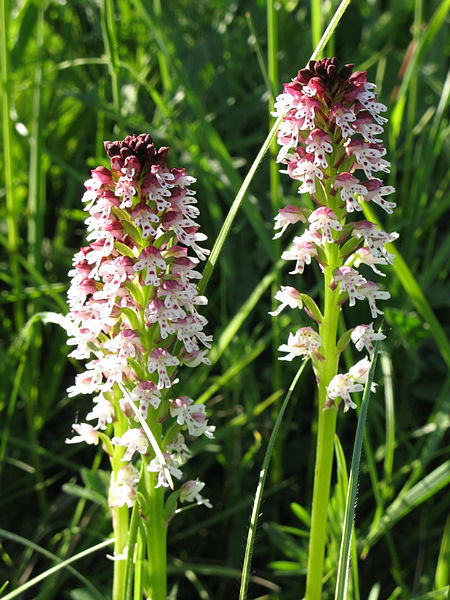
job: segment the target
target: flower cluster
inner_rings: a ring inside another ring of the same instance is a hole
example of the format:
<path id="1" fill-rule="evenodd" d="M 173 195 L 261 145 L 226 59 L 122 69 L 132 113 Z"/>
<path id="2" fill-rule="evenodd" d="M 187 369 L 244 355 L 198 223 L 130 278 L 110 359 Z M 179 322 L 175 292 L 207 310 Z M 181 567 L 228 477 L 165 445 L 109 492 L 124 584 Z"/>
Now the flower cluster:
<path id="1" fill-rule="evenodd" d="M 390 163 L 385 159 L 386 151 L 379 136 L 383 133 L 385 106 L 378 101 L 374 84 L 367 81 L 367 72 L 353 72 L 353 64 L 340 67 L 337 58 L 326 59 L 311 62 L 290 82 L 284 86 L 284 92 L 276 98 L 274 116 L 283 117 L 277 136 L 281 148 L 276 160 L 286 166 L 283 172 L 299 182 L 298 193 L 309 195 L 316 208 L 289 205 L 281 209 L 275 219 L 276 238 L 280 237 L 292 224 L 303 223 L 307 225 L 301 234 L 294 237 L 289 248 L 281 256 L 294 264 L 291 274 L 302 274 L 306 266 L 315 260 L 324 274 L 329 289 L 336 293 L 339 307 L 348 300 L 349 306 L 355 305 L 357 300 L 367 301 L 373 320 L 382 312 L 376 301 L 388 299 L 390 294 L 357 270 L 363 264 L 375 273 L 384 276 L 377 266 L 391 264 L 394 257 L 385 246 L 398 238 L 398 233 L 385 233 L 376 224 L 366 220 L 349 220 L 349 216 L 360 213 L 365 202 L 375 203 L 390 215 L 396 205 L 387 199 L 395 190 L 374 174 L 389 173 Z M 272 314 L 277 314 L 287 306 L 304 309 L 319 323 L 319 333 L 308 326 L 299 330 L 279 350 L 289 353 L 282 359 L 291 360 L 296 356 L 311 357 L 317 371 L 320 360 L 327 359 L 321 339 L 322 314 L 312 299 L 290 286 L 284 286 L 275 297 L 282 303 Z M 346 407 L 354 406 L 348 392 L 359 391 L 367 376 L 367 369 L 361 369 L 366 363 L 364 358 L 347 375 L 337 375 L 328 383 L 327 400 L 343 399 Z M 373 340 L 385 339 L 381 333 L 375 333 L 372 323 L 356 327 L 349 335 L 359 350 L 373 351 Z"/>
<path id="2" fill-rule="evenodd" d="M 147 456 L 149 471 L 157 474 L 157 485 L 169 486 L 167 471 L 177 478 L 181 477 L 180 467 L 190 456 L 182 431 L 186 430 L 190 436 L 212 436 L 214 428 L 208 425 L 203 405 L 196 404 L 189 398 L 172 396 L 171 389 L 178 381 L 177 368 L 182 364 L 192 367 L 208 361 L 206 354 L 212 340 L 203 330 L 208 321 L 198 311 L 208 300 L 198 293 L 196 282 L 201 277 L 196 265 L 210 253 L 197 244 L 207 239 L 196 222 L 199 212 L 194 192 L 189 186 L 196 181 L 182 169 L 167 167 L 168 147 L 157 148 L 148 134 L 127 136 L 123 141 L 105 142 L 105 149 L 110 159 L 110 168 L 96 167 L 85 184 L 86 191 L 83 197 L 89 245 L 83 248 L 74 256 L 68 300 L 70 311 L 66 318 L 66 326 L 69 336 L 68 344 L 74 347 L 71 357 L 88 361 L 85 371 L 76 376 L 75 384 L 68 389 L 68 395 L 95 394 L 93 406 L 86 419 L 94 424 L 80 423 L 72 427 L 78 435 L 67 442 L 98 443 L 100 437 L 108 437 L 109 448 L 120 449 L 123 467 L 114 475 L 110 492 L 111 506 L 133 505 L 139 474 L 131 463 L 136 454 Z M 159 461 L 143 427 L 143 423 L 163 425 L 160 456 L 164 456 L 165 464 Z M 199 482 L 192 482 L 197 492 L 194 496 L 198 503 Z"/>

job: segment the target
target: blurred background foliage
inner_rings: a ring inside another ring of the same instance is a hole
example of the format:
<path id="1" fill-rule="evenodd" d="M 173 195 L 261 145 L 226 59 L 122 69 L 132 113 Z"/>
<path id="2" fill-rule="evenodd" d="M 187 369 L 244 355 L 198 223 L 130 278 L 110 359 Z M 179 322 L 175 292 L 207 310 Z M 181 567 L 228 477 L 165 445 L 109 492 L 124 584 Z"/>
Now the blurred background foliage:
<path id="1" fill-rule="evenodd" d="M 170 3 L 158 0 L 1 0 L 2 125 L 0 243 L 1 409 L 0 584 L 9 580 L 5 594 L 62 560 L 106 539 L 111 529 L 105 500 L 108 466 L 99 449 L 63 445 L 74 420 L 83 420 L 91 399 L 68 399 L 65 390 L 81 366 L 67 360 L 64 331 L 46 321 L 46 311 L 64 312 L 67 275 L 73 254 L 83 242 L 84 226 L 80 200 L 90 168 L 106 163 L 102 140 L 149 131 L 160 145 L 171 145 L 170 166 L 184 166 L 196 177 L 202 227 L 212 245 L 236 193 L 269 128 L 268 106 L 271 94 L 261 63 L 267 61 L 267 1 L 179 0 Z M 449 0 L 352 0 L 326 52 L 369 72 L 391 117 L 385 135 L 398 208 L 394 215 L 378 214 L 385 229 L 399 231 L 396 266 L 383 283 L 393 296 L 385 308 L 385 341 L 367 426 L 356 519 L 357 542 L 353 554 L 352 599 L 443 598 L 449 582 L 450 534 L 448 487 L 450 480 L 449 439 L 449 234 Z M 295 372 L 296 365 L 277 362 L 276 346 L 293 330 L 308 323 L 304 314 L 282 314 L 275 325 L 267 314 L 276 283 L 280 279 L 279 246 L 271 241 L 273 217 L 267 156 L 258 170 L 225 245 L 207 290 L 209 331 L 214 334 L 213 365 L 182 374 L 187 395 L 206 401 L 211 421 L 218 427 L 215 441 L 198 442 L 185 474 L 205 480 L 214 509 L 197 508 L 177 516 L 170 525 L 169 546 L 172 584 L 179 600 L 237 598 L 246 529 L 262 457 L 278 406 Z M 289 407 L 275 453 L 255 550 L 251 598 L 293 600 L 302 596 L 307 552 L 309 510 L 312 492 L 315 418 L 314 381 L 310 375 L 303 378 Z M 278 37 L 276 93 L 306 62 L 338 2 L 281 0 L 275 4 Z M 102 550 L 45 579 L 19 597 L 23 598 L 88 600 L 108 597 L 112 569 Z M 339 417 L 334 495 L 330 507 L 330 531 L 325 598 L 332 598 L 347 474 L 356 423 L 356 412 Z M 313 268 L 297 283 L 304 291 L 317 296 L 318 271 Z M 284 177 L 280 203 L 294 202 L 297 190 Z M 366 307 L 356 307 L 360 312 L 346 315 L 347 325 L 367 320 Z M 282 283 L 297 284 L 285 272 Z"/>

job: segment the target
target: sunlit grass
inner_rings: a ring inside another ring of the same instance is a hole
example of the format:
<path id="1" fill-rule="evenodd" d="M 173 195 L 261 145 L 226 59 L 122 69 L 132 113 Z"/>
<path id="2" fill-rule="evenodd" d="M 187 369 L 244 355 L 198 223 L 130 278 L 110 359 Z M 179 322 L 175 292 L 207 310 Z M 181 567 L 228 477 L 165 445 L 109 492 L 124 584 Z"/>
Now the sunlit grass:
<path id="1" fill-rule="evenodd" d="M 1 581 L 10 581 L 2 593 L 7 594 L 46 572 L 26 598 L 107 598 L 112 568 L 103 550 L 72 565 L 78 573 L 58 567 L 51 577 L 47 570 L 103 542 L 109 535 L 109 518 L 104 504 L 106 467 L 91 451 L 63 445 L 74 419 L 85 414 L 89 400 L 68 400 L 65 391 L 79 365 L 67 366 L 64 335 L 42 313 L 63 310 L 70 258 L 82 239 L 80 200 L 87 169 L 103 161 L 102 142 L 124 133 L 148 131 L 159 141 L 169 140 L 173 155 L 196 176 L 203 228 L 213 244 L 240 189 L 235 216 L 208 284 L 210 322 L 216 333 L 212 365 L 188 381 L 188 394 L 205 402 L 218 431 L 215 441 L 198 442 L 191 472 L 206 480 L 215 511 L 192 510 L 173 522 L 170 545 L 171 583 L 179 586 L 178 598 L 223 600 L 237 595 L 245 536 L 263 454 L 273 427 L 273 412 L 284 396 L 297 369 L 284 367 L 279 379 L 273 377 L 274 349 L 270 285 L 277 279 L 271 230 L 273 215 L 267 154 L 259 165 L 248 188 L 240 187 L 268 133 L 268 94 L 245 14 L 248 10 L 264 60 L 268 41 L 266 3 L 243 4 L 213 0 L 168 2 L 55 2 L 2 0 L 2 153 L 2 209 L 0 224 L 1 406 Z M 399 231 L 397 273 L 385 282 L 393 297 L 385 314 L 385 329 L 390 330 L 378 371 L 379 391 L 371 398 L 360 475 L 353 561 L 359 556 L 357 572 L 362 600 L 442 598 L 449 581 L 448 562 L 449 407 L 448 276 L 449 145 L 448 0 L 373 3 L 354 0 L 335 33 L 335 55 L 361 69 L 369 69 L 393 118 L 387 141 L 399 212 L 382 220 L 386 229 Z M 314 417 L 313 384 L 304 378 L 294 394 L 283 421 L 282 477 L 268 484 L 256 537 L 249 597 L 297 600 L 306 562 L 309 509 L 311 500 Z M 309 58 L 315 41 L 338 3 L 327 3 L 322 19 L 318 18 L 325 3 L 282 0 L 277 11 L 278 53 L 273 47 L 269 80 L 275 84 L 274 53 L 278 60 L 278 86 Z M 328 597 L 333 598 L 345 495 L 344 456 L 348 470 L 357 421 L 349 414 L 338 428 L 341 453 L 330 510 L 331 533 L 327 559 Z M 287 336 L 292 316 L 279 320 Z M 285 188 L 282 195 L 288 203 L 295 191 Z"/>

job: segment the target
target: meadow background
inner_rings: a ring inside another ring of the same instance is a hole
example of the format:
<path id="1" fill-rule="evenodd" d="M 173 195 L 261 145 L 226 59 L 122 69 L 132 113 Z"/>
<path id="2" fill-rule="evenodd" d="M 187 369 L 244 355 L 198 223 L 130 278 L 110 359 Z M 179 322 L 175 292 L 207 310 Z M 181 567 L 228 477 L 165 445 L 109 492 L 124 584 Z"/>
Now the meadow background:
<path id="1" fill-rule="evenodd" d="M 268 131 L 271 80 L 275 93 L 306 63 L 338 2 L 189 0 L 58 0 L 1 0 L 2 127 L 0 241 L 0 383 L 0 587 L 8 580 L 4 595 L 67 558 L 103 541 L 111 532 L 106 500 L 107 464 L 99 448 L 63 444 L 75 420 L 83 420 L 91 402 L 89 398 L 68 399 L 65 392 L 81 365 L 68 361 L 64 330 L 46 322 L 45 312 L 66 312 L 65 298 L 72 255 L 83 244 L 84 226 L 80 200 L 90 168 L 106 163 L 102 142 L 132 133 L 150 132 L 159 145 L 171 145 L 169 165 L 186 167 L 196 178 L 202 227 L 211 248 L 233 200 Z M 392 170 L 387 182 L 397 187 L 395 215 L 378 214 L 386 231 L 398 230 L 397 259 L 384 284 L 393 296 L 385 305 L 385 340 L 377 370 L 378 392 L 371 398 L 359 484 L 351 596 L 354 600 L 445 599 L 450 570 L 449 461 L 450 358 L 449 327 L 450 180 L 449 93 L 449 0 L 352 0 L 325 53 L 368 70 L 391 117 L 385 136 Z M 209 333 L 214 333 L 213 365 L 184 373 L 187 394 L 206 402 L 211 422 L 218 426 L 215 440 L 199 441 L 184 473 L 204 480 L 214 509 L 199 507 L 176 516 L 169 528 L 170 581 L 180 600 L 229 600 L 237 597 L 247 526 L 263 454 L 279 406 L 298 366 L 277 361 L 276 347 L 294 330 L 309 323 L 291 310 L 274 322 L 268 314 L 278 282 L 295 284 L 278 263 L 280 245 L 271 241 L 274 208 L 296 200 L 296 190 L 284 176 L 279 190 L 267 155 L 258 169 L 228 237 L 207 289 Z M 299 600 L 304 590 L 313 469 L 315 420 L 314 383 L 310 372 L 302 377 L 291 401 L 274 454 L 257 536 L 249 599 Z M 106 600 L 113 568 L 103 549 L 48 577 L 17 597 L 24 599 Z M 358 415 L 352 412 L 339 416 L 333 497 L 329 507 L 330 523 L 325 600 L 333 596 L 348 467 Z M 305 293 L 318 294 L 317 273 L 313 268 L 298 281 Z M 367 320 L 365 305 L 356 316 L 348 316 L 348 325 Z M 270 70 L 266 74 L 269 35 Z"/>

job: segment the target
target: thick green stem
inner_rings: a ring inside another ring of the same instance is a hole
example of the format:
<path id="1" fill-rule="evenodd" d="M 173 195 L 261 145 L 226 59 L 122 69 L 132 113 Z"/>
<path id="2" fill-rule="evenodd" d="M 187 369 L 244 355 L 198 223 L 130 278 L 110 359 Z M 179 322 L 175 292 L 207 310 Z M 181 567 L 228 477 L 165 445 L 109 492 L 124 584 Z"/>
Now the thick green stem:
<path id="1" fill-rule="evenodd" d="M 334 269 L 339 266 L 339 247 L 333 243 L 327 249 L 327 266 L 324 273 L 325 280 L 324 303 L 324 320 L 320 327 L 323 353 L 325 358 L 321 366 L 319 377 L 318 410 L 318 432 L 314 481 L 312 515 L 305 600 L 319 600 L 321 596 L 326 539 L 326 532 L 333 460 L 334 436 L 336 424 L 337 410 L 334 406 L 324 409 L 327 398 L 326 388 L 331 380 L 337 373 L 338 363 L 338 355 L 336 347 L 337 328 L 340 309 L 337 303 L 338 291 L 329 289 Z"/>
<path id="2" fill-rule="evenodd" d="M 112 600 L 124 600 L 126 591 L 127 548 L 128 542 L 128 532 L 129 510 L 126 505 L 121 507 L 114 507 L 112 511 L 114 534 L 115 539 L 114 548 L 114 554 L 115 560 L 114 564 L 113 587 Z"/>
<path id="3" fill-rule="evenodd" d="M 164 512 L 164 488 L 155 488 L 157 475 L 152 473 L 147 476 L 147 485 L 148 499 L 146 515 L 147 517 L 147 550 L 149 565 L 151 588 L 151 593 L 148 600 L 166 600 L 167 592 L 167 524 Z"/>

